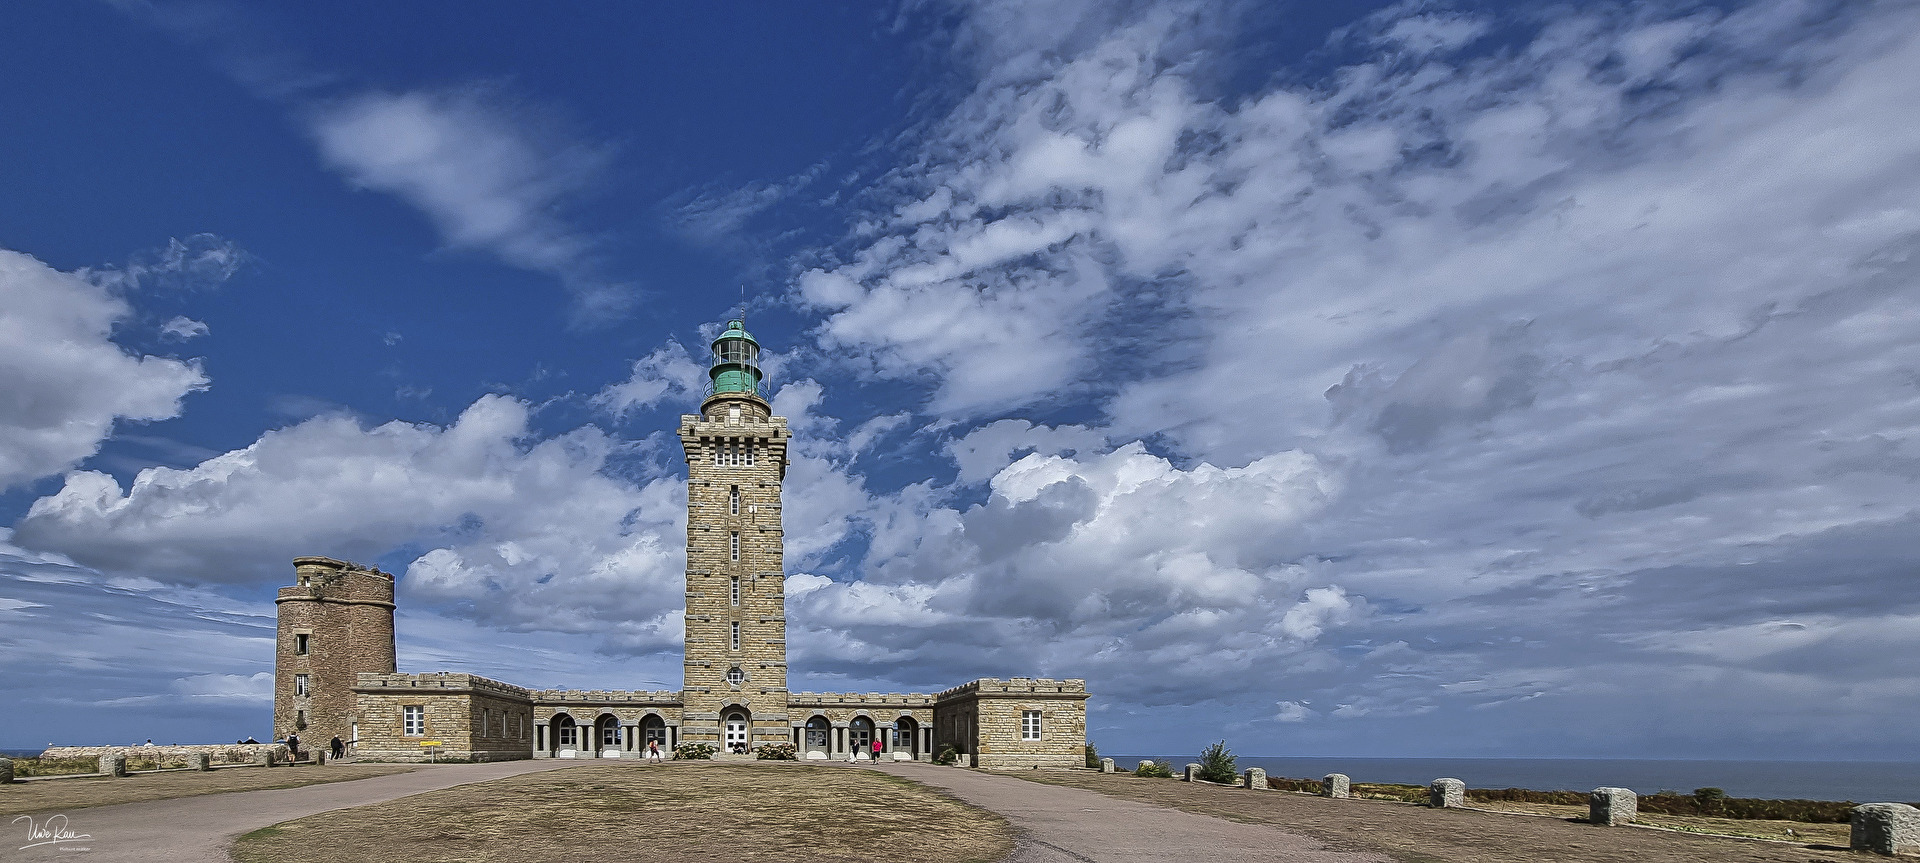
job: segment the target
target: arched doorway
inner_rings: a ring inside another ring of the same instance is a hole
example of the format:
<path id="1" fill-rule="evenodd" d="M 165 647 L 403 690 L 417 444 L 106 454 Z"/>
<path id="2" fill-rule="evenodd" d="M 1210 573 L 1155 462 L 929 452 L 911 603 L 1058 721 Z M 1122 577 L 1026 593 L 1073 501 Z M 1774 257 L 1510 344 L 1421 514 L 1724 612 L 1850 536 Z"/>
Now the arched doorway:
<path id="1" fill-rule="evenodd" d="M 914 758 L 918 758 L 918 724 L 911 716 L 902 715 L 896 719 L 892 749 L 896 753 L 905 753 Z"/>
<path id="2" fill-rule="evenodd" d="M 577 727 L 574 719 L 568 714 L 559 714 L 552 720 L 553 734 L 553 746 L 556 753 L 561 750 L 573 750 L 578 748 Z"/>
<path id="3" fill-rule="evenodd" d="M 871 754 L 871 745 L 874 738 L 875 725 L 869 717 L 863 716 L 857 716 L 849 724 L 849 745 L 858 758 L 869 758 Z"/>
<path id="4" fill-rule="evenodd" d="M 602 714 L 595 723 L 595 750 L 603 752 L 618 752 L 620 748 L 620 726 L 618 718 L 611 714 Z"/>
<path id="5" fill-rule="evenodd" d="M 807 720 L 805 728 L 803 753 L 819 752 L 826 756 L 831 750 L 831 723 L 825 716 L 815 715 Z"/>
<path id="6" fill-rule="evenodd" d="M 670 754 L 671 750 L 669 743 L 666 723 L 659 714 L 648 714 L 640 724 L 640 747 L 642 751 L 646 750 L 649 744 L 657 744 L 662 754 Z"/>
<path id="7" fill-rule="evenodd" d="M 750 720 L 749 714 L 742 708 L 731 708 L 723 715 L 722 730 L 723 751 L 730 753 L 744 753 L 748 751 Z"/>

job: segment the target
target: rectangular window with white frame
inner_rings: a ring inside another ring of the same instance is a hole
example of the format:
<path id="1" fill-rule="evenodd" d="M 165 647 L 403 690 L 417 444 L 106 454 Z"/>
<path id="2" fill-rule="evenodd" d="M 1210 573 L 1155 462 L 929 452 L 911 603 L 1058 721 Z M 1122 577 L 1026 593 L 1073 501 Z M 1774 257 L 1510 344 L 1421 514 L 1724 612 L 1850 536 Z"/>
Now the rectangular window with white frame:
<path id="1" fill-rule="evenodd" d="M 740 512 L 740 499 L 741 501 L 739 486 L 735 485 L 730 487 L 729 496 L 729 513 L 737 516 Z"/>
<path id="2" fill-rule="evenodd" d="M 425 725 L 424 706 L 402 706 L 403 735 L 412 737 L 425 736 Z"/>
<path id="3" fill-rule="evenodd" d="M 1040 740 L 1042 727 L 1042 712 L 1037 710 L 1022 711 L 1021 724 L 1021 739 L 1026 740 Z"/>
<path id="4" fill-rule="evenodd" d="M 733 622 L 731 625 L 731 648 L 736 651 L 740 649 L 741 643 L 741 626 L 739 622 Z"/>
<path id="5" fill-rule="evenodd" d="M 731 578 L 731 604 L 734 606 L 740 606 L 741 590 L 740 579 L 737 575 Z"/>
<path id="6" fill-rule="evenodd" d="M 306 674 L 296 674 L 294 678 L 294 694 L 298 697 L 306 697 L 310 695 L 310 677 Z"/>
<path id="7" fill-rule="evenodd" d="M 732 561 L 740 561 L 740 535 L 738 531 L 730 533 L 730 555 Z"/>

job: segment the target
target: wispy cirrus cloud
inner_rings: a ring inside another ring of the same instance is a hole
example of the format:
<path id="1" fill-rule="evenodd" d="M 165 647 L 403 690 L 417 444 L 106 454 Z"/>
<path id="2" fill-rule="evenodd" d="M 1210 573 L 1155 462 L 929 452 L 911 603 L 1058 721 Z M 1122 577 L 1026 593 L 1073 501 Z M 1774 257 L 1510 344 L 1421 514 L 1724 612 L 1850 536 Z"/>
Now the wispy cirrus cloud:
<path id="1" fill-rule="evenodd" d="M 449 247 L 490 253 L 509 265 L 558 277 L 576 296 L 581 321 L 615 318 L 627 311 L 632 300 L 631 287 L 601 278 L 593 261 L 597 239 L 558 214 L 568 202 L 585 192 L 604 167 L 608 153 L 560 130 L 558 123 L 509 100 L 495 87 L 475 86 L 437 91 L 373 91 L 322 101 L 303 112 L 324 162 L 357 187 L 394 195 L 428 215 Z"/>

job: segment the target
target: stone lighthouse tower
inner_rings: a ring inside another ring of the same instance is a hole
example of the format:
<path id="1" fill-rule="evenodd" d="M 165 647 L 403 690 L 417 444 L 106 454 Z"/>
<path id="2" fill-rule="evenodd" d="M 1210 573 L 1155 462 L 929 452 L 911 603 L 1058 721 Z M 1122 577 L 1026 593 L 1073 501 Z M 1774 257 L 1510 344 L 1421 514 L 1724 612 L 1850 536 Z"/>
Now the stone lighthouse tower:
<path id="1" fill-rule="evenodd" d="M 711 344 L 710 382 L 699 415 L 683 415 L 679 431 L 689 470 L 684 674 L 682 739 L 687 742 L 713 742 L 726 751 L 749 751 L 759 744 L 789 741 L 793 732 L 789 723 L 781 512 L 789 433 L 785 418 L 771 415 L 759 362 L 760 346 L 736 319 Z"/>

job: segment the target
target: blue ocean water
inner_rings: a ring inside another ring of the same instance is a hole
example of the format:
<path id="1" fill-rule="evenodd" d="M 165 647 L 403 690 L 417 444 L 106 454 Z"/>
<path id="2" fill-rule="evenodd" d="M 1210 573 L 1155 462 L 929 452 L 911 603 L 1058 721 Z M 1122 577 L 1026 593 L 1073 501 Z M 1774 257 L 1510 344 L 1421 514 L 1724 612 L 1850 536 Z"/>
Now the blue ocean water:
<path id="1" fill-rule="evenodd" d="M 1694 760 L 1387 758 L 1237 756 L 1238 768 L 1260 767 L 1273 776 L 1316 779 L 1335 772 L 1348 774 L 1355 782 L 1379 782 L 1424 785 L 1441 776 L 1461 779 L 1471 788 L 1517 788 L 1586 791 L 1602 786 L 1627 787 L 1642 795 L 1668 790 L 1689 793 L 1699 787 L 1717 787 L 1736 797 L 1871 802 L 1920 802 L 1920 763 L 1906 762 L 1718 761 Z M 1169 762 L 1177 772 L 1184 764 L 1197 761 L 1197 754 L 1182 756 L 1115 756 L 1117 766 L 1130 770 L 1142 759 Z"/>

